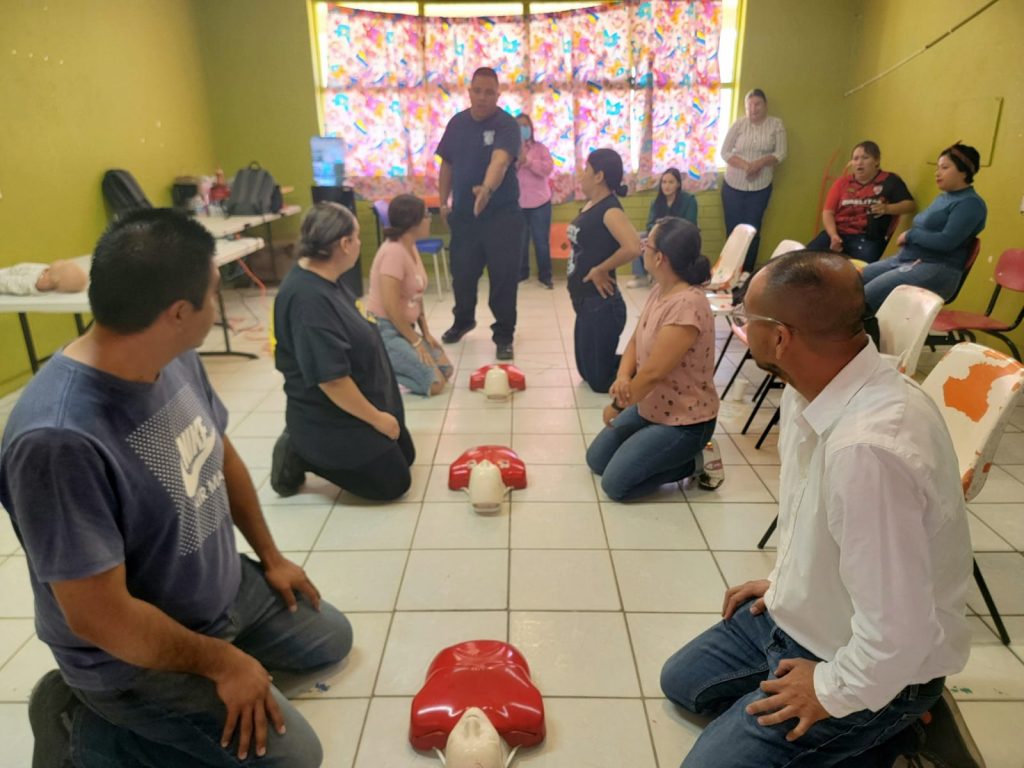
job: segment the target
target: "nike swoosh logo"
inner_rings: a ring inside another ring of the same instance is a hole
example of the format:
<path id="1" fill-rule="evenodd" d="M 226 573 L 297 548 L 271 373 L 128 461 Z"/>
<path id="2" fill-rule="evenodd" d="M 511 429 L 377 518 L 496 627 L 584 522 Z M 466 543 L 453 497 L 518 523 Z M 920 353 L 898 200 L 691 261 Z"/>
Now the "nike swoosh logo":
<path id="1" fill-rule="evenodd" d="M 191 461 L 187 462 L 183 455 L 180 459 L 181 472 L 186 493 L 189 497 L 193 497 L 198 489 L 200 473 L 206 460 L 214 450 L 217 435 L 211 429 L 208 433 L 204 443 Z"/>

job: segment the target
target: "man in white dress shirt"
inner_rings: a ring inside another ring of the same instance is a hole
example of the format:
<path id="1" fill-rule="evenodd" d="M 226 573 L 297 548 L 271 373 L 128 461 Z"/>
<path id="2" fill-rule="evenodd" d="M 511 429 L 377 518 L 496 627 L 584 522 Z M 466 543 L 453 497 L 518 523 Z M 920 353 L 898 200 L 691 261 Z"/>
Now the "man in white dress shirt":
<path id="1" fill-rule="evenodd" d="M 899 753 L 916 750 L 923 735 L 926 741 L 921 753 L 939 766 L 974 768 L 983 764 L 943 683 L 946 676 L 963 670 L 971 646 L 965 611 L 973 561 L 956 454 L 940 412 L 927 395 L 883 360 L 863 330 L 864 296 L 856 270 L 840 255 L 800 251 L 776 259 L 754 276 L 736 321 L 747 326 L 749 348 L 757 364 L 786 381 L 781 420 L 781 490 L 776 564 L 768 578 L 733 587 L 726 592 L 722 621 L 689 643 L 666 662 L 660 683 L 667 697 L 688 711 L 715 716 L 682 764 L 686 767 L 765 768 L 769 766 L 891 766 Z M 931 710 L 931 725 L 922 728 L 921 717 Z"/>

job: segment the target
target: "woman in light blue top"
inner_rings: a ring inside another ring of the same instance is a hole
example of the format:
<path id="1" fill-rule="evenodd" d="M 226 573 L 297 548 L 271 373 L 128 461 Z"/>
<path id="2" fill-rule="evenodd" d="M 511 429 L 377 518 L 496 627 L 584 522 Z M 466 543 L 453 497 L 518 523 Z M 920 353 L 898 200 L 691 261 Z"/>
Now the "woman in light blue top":
<path id="1" fill-rule="evenodd" d="M 897 243 L 902 249 L 891 258 L 868 265 L 862 272 L 867 306 L 874 312 L 897 285 L 905 284 L 923 287 L 947 299 L 953 295 L 959 285 L 974 239 L 985 228 L 987 209 L 984 200 L 975 192 L 972 183 L 980 165 L 980 155 L 975 148 L 957 142 L 941 152 L 934 177 L 941 194 L 927 208 L 915 217 L 911 228 L 899 236 Z"/>

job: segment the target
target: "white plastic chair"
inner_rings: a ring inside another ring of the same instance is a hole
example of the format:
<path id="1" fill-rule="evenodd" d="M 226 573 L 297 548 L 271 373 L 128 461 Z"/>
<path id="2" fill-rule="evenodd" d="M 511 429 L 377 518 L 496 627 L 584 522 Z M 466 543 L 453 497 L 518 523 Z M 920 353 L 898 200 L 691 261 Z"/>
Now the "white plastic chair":
<path id="1" fill-rule="evenodd" d="M 714 316 L 730 314 L 734 307 L 731 296 L 724 296 L 719 293 L 708 297 Z M 798 250 L 802 250 L 806 247 L 798 241 L 786 239 L 781 241 L 772 253 L 770 259 Z M 738 334 L 736 329 L 730 322 L 730 332 L 724 344 L 714 367 L 714 373 L 719 368 L 732 339 L 736 337 L 746 344 L 745 334 Z M 742 361 L 722 394 L 723 398 L 731 387 L 742 365 Z M 747 357 L 743 358 L 744 363 L 749 358 L 749 352 Z"/>
<path id="2" fill-rule="evenodd" d="M 795 251 L 803 250 L 806 248 L 805 244 L 795 240 L 787 239 L 783 239 L 778 245 L 772 253 L 770 258 L 773 259 L 779 256 Z"/>
<path id="3" fill-rule="evenodd" d="M 984 487 L 997 447 L 1024 387 L 1024 365 L 1010 357 L 978 344 L 966 342 L 952 347 L 920 385 L 937 405 L 949 430 L 958 459 L 962 485 L 966 502 L 974 499 Z M 975 559 L 974 576 L 1003 643 L 1007 645 L 1011 641 Z"/>
<path id="4" fill-rule="evenodd" d="M 743 262 L 750 244 L 756 234 L 757 230 L 752 226 L 747 224 L 738 224 L 729 236 L 712 271 L 711 279 L 706 287 L 710 291 L 723 291 L 728 290 L 734 285 L 742 270 Z"/>
<path id="5" fill-rule="evenodd" d="M 1024 365 L 1006 355 L 979 344 L 964 342 L 952 347 L 920 385 L 937 404 L 944 417 L 959 458 L 965 498 L 969 502 L 982 490 L 999 441 L 1024 387 Z M 983 371 L 975 366 L 984 366 L 990 370 Z"/>
<path id="6" fill-rule="evenodd" d="M 926 289 L 908 285 L 900 285 L 895 288 L 884 301 L 876 314 L 880 336 L 880 352 L 884 355 L 894 356 L 898 371 L 908 376 L 913 376 L 924 344 L 933 323 L 944 303 L 943 298 Z"/>

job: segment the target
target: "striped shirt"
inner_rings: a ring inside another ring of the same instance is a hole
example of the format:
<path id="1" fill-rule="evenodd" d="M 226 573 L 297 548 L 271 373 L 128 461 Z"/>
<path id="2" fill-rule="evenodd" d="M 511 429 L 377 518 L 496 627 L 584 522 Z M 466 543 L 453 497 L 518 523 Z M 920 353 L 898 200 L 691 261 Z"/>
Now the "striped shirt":
<path id="1" fill-rule="evenodd" d="M 738 156 L 749 162 L 767 155 L 772 155 L 781 163 L 787 155 L 786 132 L 781 119 L 768 115 L 760 124 L 755 124 L 745 117 L 738 119 L 730 128 L 726 136 L 721 154 L 724 161 L 733 156 Z M 745 170 L 731 166 L 726 167 L 725 181 L 732 188 L 741 191 L 756 191 L 764 189 L 772 183 L 774 166 L 768 164 L 749 180 Z"/>

